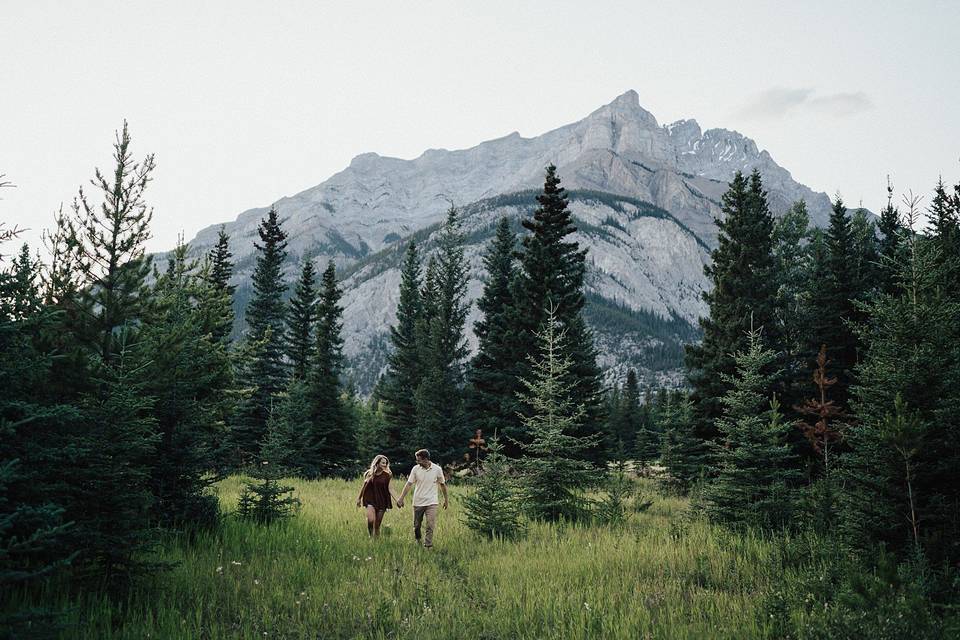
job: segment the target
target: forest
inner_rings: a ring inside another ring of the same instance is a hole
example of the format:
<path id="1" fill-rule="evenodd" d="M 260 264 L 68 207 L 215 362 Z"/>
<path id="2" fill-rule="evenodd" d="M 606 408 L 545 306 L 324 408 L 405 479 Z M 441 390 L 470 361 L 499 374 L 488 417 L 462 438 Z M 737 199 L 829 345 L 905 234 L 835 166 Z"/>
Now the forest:
<path id="1" fill-rule="evenodd" d="M 237 331 L 231 239 L 224 229 L 210 252 L 197 259 L 183 242 L 160 264 L 145 251 L 154 217 L 148 196 L 156 159 L 135 154 L 126 122 L 115 138 L 113 161 L 57 213 L 40 247 L 17 246 L 17 228 L 0 229 L 0 638 L 321 638 L 566 637 L 948 638 L 960 635 L 960 188 L 934 179 L 930 196 L 890 194 L 878 217 L 836 198 L 827 228 L 812 227 L 802 200 L 783 213 L 770 211 L 761 173 L 735 174 L 724 195 L 700 328 L 588 299 L 584 286 L 587 260 L 556 166 L 546 166 L 543 190 L 510 195 L 528 213 L 499 221 L 486 248 L 475 354 L 466 345 L 468 267 L 459 210 L 452 205 L 442 225 L 403 246 L 396 321 L 390 329 L 386 369 L 367 398 L 343 380 L 342 272 L 305 258 L 292 286 L 281 277 L 288 238 L 275 208 L 260 221 L 252 281 L 242 303 L 244 331 Z M 404 476 L 423 446 L 447 469 L 453 500 L 431 552 L 412 546 L 403 509 L 390 515 L 383 540 L 362 538 L 362 518 L 350 505 L 371 458 L 383 453 Z M 634 371 L 612 386 L 604 385 L 590 326 L 611 322 L 640 337 L 678 336 L 648 353 L 653 367 L 683 358 L 687 379 L 680 388 L 645 388 Z M 638 200 L 644 215 L 670 215 Z M 414 584 L 425 569 L 437 580 Z"/>

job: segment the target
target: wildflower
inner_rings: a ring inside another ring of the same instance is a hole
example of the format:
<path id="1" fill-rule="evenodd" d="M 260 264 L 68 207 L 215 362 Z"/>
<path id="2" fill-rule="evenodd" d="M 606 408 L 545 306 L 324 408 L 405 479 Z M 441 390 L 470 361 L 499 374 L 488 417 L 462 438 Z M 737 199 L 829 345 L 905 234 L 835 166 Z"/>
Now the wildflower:
<path id="1" fill-rule="evenodd" d="M 369 561 L 372 560 L 372 557 L 369 557 L 369 556 L 365 558 L 365 561 Z"/>
<path id="2" fill-rule="evenodd" d="M 584 602 L 583 604 L 585 609 L 588 611 L 592 610 L 591 609 L 590 606 L 588 602 Z"/>
<path id="3" fill-rule="evenodd" d="M 231 564 L 235 566 L 239 566 L 243 563 L 236 561 L 231 561 Z"/>
<path id="4" fill-rule="evenodd" d="M 261 582 L 257 579 L 254 579 L 254 583 L 255 585 L 259 585 L 260 583 Z"/>

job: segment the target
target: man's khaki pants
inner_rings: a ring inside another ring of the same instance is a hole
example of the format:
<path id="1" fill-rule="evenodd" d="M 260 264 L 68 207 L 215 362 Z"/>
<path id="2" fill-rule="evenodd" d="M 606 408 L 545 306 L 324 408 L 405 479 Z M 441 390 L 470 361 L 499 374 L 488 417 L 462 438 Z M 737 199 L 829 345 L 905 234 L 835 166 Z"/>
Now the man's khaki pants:
<path id="1" fill-rule="evenodd" d="M 435 527 L 438 508 L 438 504 L 424 506 L 416 506 L 413 508 L 414 524 L 414 533 L 415 539 L 419 542 L 421 539 L 421 527 L 425 515 L 426 521 L 426 530 L 423 539 L 423 546 L 428 548 L 432 546 L 432 540 Z"/>

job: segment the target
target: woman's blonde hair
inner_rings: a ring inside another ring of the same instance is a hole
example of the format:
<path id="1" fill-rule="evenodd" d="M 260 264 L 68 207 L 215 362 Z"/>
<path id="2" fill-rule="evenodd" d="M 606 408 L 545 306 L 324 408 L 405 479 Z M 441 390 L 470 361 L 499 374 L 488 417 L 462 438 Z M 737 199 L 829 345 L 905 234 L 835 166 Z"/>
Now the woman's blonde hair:
<path id="1" fill-rule="evenodd" d="M 370 478 L 374 476 L 378 468 L 379 463 L 381 459 L 386 460 L 387 464 L 385 471 L 388 475 L 392 476 L 389 460 L 384 454 L 378 454 L 373 459 L 369 468 L 364 475 L 365 478 Z"/>

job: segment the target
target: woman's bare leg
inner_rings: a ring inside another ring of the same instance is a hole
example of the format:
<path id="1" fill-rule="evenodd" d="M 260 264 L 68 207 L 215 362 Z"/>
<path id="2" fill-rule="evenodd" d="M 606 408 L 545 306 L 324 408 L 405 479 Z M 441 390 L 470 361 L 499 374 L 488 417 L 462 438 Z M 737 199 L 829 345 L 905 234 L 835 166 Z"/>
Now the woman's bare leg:
<path id="1" fill-rule="evenodd" d="M 368 532 L 370 536 L 374 535 L 375 528 L 377 525 L 377 513 L 375 509 L 371 504 L 366 507 L 366 512 Z"/>
<path id="2" fill-rule="evenodd" d="M 376 513 L 376 517 L 374 525 L 374 536 L 379 536 L 382 522 L 386 510 L 378 510 Z"/>

